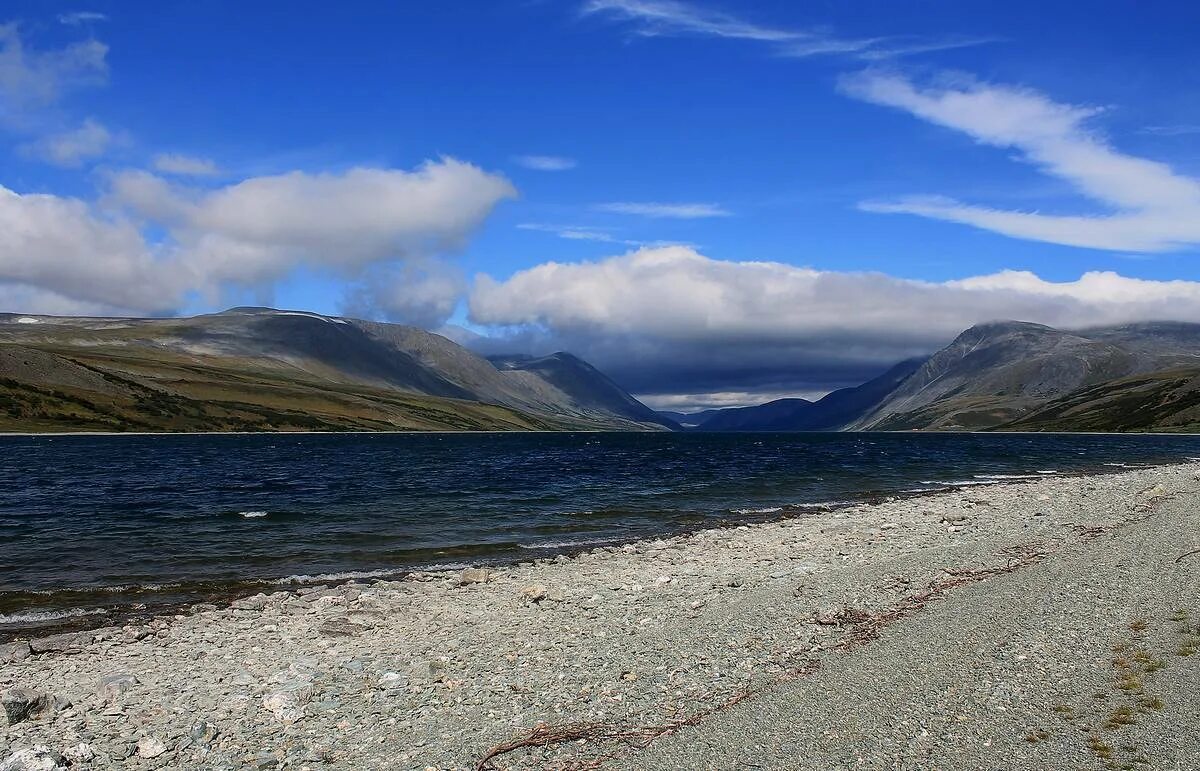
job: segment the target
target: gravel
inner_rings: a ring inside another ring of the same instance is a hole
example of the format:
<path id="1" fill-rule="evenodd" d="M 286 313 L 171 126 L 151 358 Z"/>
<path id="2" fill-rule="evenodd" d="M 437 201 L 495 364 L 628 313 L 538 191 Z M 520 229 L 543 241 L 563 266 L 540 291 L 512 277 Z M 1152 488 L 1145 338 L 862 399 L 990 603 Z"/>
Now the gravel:
<path id="1" fill-rule="evenodd" d="M 132 627 L 101 629 L 1 652 L 0 688 L 39 705 L 0 730 L 0 769 L 109 768 L 472 769 L 494 745 L 577 725 L 561 735 L 593 737 L 504 753 L 491 761 L 498 768 L 557 768 L 606 756 L 605 768 L 1124 768 L 1200 768 L 1200 699 L 1195 697 L 1200 656 L 1181 655 L 1200 643 L 1200 556 L 1173 561 L 1198 545 L 1200 465 L 1188 464 L 1098 476 L 1038 479 L 812 513 L 803 518 L 611 547 L 514 566 L 264 594 Z"/>

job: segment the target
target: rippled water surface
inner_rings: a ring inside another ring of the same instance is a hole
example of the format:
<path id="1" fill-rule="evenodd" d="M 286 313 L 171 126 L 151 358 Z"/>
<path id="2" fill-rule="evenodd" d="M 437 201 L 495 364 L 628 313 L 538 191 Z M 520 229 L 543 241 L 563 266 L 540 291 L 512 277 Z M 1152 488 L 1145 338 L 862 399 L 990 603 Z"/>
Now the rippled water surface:
<path id="1" fill-rule="evenodd" d="M 821 517 L 819 504 L 940 487 L 1174 461 L 1200 455 L 1200 436 L 847 434 L 579 434 L 259 435 L 0 437 L 0 631 L 10 631 L 73 614 L 98 614 L 226 595 L 255 582 L 298 582 L 398 573 L 416 568 L 528 558 L 566 549 L 720 524 L 807 512 Z"/>

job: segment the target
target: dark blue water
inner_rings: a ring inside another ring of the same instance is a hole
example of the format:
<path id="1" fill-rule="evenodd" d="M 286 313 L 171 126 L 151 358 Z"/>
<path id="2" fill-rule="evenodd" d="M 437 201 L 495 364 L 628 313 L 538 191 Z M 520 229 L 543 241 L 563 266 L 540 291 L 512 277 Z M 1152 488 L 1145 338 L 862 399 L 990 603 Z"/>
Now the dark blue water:
<path id="1" fill-rule="evenodd" d="M 1051 435 L 822 434 L 428 434 L 424 435 L 321 435 L 0 437 L 0 631 L 26 626 L 69 611 L 147 609 L 244 590 L 248 582 L 392 574 L 416 568 L 531 558 L 574 547 L 803 512 L 821 516 L 811 504 L 994 480 L 995 476 L 1074 472 L 1175 461 L 1200 454 L 1200 437 Z"/>

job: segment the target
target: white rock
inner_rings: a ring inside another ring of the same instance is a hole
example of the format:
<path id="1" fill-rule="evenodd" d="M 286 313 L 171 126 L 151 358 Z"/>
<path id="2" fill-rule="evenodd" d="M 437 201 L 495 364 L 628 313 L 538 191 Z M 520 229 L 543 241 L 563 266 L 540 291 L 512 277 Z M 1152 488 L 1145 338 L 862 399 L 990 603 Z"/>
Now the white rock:
<path id="1" fill-rule="evenodd" d="M 402 674 L 395 672 L 385 672 L 377 681 L 379 686 L 386 688 L 403 687 L 407 682 L 407 678 Z"/>
<path id="2" fill-rule="evenodd" d="M 167 752 L 167 747 L 161 739 L 153 736 L 141 737 L 137 744 L 137 755 L 143 758 L 155 758 Z"/>
<path id="3" fill-rule="evenodd" d="M 35 746 L 15 752 L 7 758 L 0 761 L 0 771 L 62 771 L 68 767 L 60 763 L 60 758 L 45 745 L 35 745 Z"/>
<path id="4" fill-rule="evenodd" d="M 92 760 L 96 755 L 88 743 L 81 743 L 65 748 L 62 753 L 63 757 L 72 764 L 75 764 Z"/>

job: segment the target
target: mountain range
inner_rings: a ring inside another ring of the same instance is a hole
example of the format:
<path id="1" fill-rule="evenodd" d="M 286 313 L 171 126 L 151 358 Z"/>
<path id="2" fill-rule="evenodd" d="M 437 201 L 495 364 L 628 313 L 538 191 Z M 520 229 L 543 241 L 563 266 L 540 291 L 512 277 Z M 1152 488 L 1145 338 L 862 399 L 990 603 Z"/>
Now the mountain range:
<path id="1" fill-rule="evenodd" d="M 814 403 L 803 399 L 783 399 L 752 407 L 708 411 L 699 416 L 671 414 L 673 419 L 690 430 L 721 431 L 902 430 L 1123 431 L 1200 431 L 1200 324 L 1162 322 L 1068 331 L 1025 322 L 1007 321 L 973 326 L 931 357 L 903 362 L 860 386 L 834 391 Z"/>
<path id="2" fill-rule="evenodd" d="M 441 336 L 414 327 L 264 308 L 235 308 L 224 312 L 187 318 L 153 319 L 77 318 L 0 314 L 0 431 L 525 430 L 669 430 L 678 426 L 647 408 L 586 362 L 564 352 L 540 358 L 512 357 L 488 360 Z"/>
<path id="3" fill-rule="evenodd" d="M 932 356 L 904 361 L 860 385 L 831 392 L 818 400 L 784 398 L 756 406 L 685 413 L 655 413 L 590 364 L 564 351 L 547 356 L 481 356 L 442 336 L 409 326 L 265 308 L 235 308 L 220 313 L 169 319 L 59 317 L 0 314 L 0 431 L 574 430 L 829 431 L 851 430 L 1200 431 L 1200 325 L 1162 322 L 1069 331 L 1011 320 L 973 326 Z"/>

